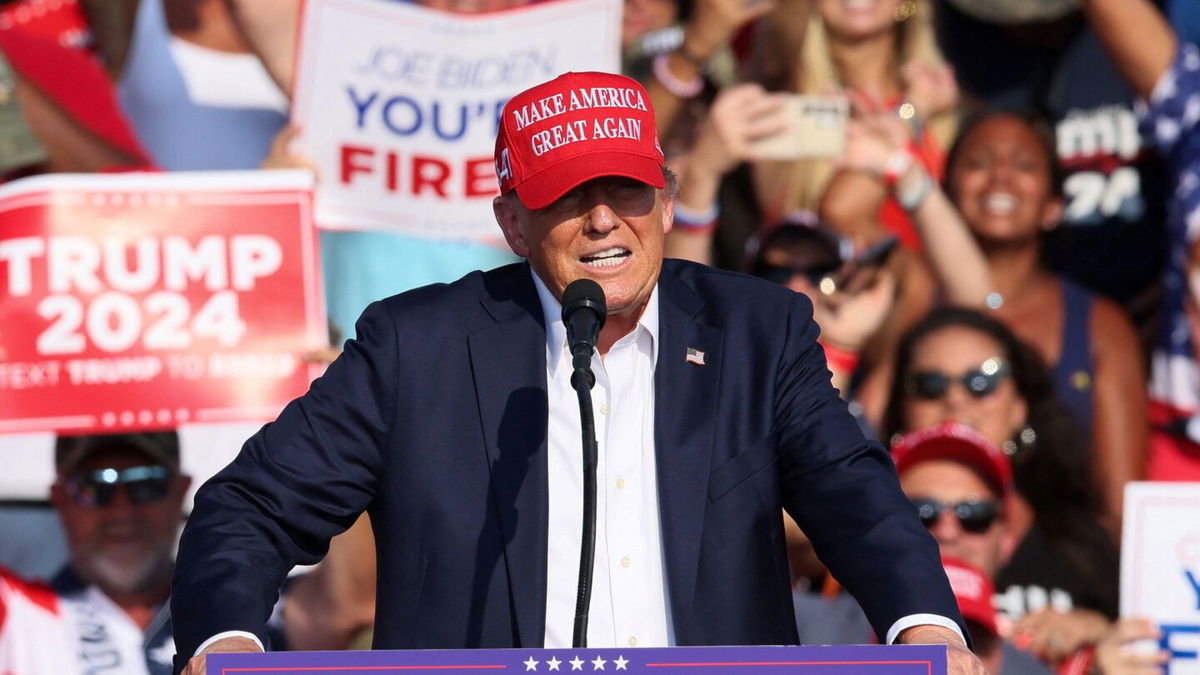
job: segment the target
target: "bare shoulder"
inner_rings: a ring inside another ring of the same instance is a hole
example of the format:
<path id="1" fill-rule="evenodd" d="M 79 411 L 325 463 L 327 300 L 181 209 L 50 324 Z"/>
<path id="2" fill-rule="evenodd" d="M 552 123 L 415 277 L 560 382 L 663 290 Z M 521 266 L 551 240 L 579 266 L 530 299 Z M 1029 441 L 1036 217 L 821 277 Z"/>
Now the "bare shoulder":
<path id="1" fill-rule="evenodd" d="M 1127 357 L 1140 360 L 1140 346 L 1136 331 L 1127 313 L 1115 301 L 1095 295 L 1089 319 L 1090 340 L 1094 353 L 1099 357 L 1109 356 L 1115 358 Z"/>

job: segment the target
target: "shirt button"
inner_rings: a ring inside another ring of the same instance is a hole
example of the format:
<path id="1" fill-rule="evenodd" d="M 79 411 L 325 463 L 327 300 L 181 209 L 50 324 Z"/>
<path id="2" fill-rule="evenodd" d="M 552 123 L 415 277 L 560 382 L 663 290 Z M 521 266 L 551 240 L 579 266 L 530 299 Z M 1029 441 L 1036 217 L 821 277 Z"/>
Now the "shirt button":
<path id="1" fill-rule="evenodd" d="M 629 557 L 623 557 L 620 562 L 621 566 L 625 568 L 629 567 L 631 563 L 631 561 Z"/>
<path id="2" fill-rule="evenodd" d="M 623 490 L 625 486 L 625 482 L 624 479 L 619 477 L 616 481 L 616 486 L 618 490 Z"/>
<path id="3" fill-rule="evenodd" d="M 630 647 L 636 647 L 637 643 L 637 638 L 634 636 L 630 636 L 627 642 Z"/>
<path id="4" fill-rule="evenodd" d="M 610 408 L 609 404 L 605 403 L 600 406 L 600 410 L 601 414 L 605 414 L 606 415 L 610 412 Z"/>

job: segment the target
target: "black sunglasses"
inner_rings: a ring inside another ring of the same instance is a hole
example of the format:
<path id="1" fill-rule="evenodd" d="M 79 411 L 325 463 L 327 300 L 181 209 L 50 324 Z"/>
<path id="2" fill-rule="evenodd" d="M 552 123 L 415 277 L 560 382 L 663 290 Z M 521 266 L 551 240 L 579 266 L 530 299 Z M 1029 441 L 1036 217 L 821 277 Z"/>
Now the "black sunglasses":
<path id="1" fill-rule="evenodd" d="M 166 467 L 153 465 L 131 467 L 121 470 L 109 468 L 73 475 L 64 482 L 65 490 L 75 504 L 83 508 L 92 509 L 107 507 L 112 501 L 118 488 L 124 486 L 128 498 L 134 505 L 147 504 L 162 500 L 169 492 L 172 477 L 171 473 Z"/>
<path id="2" fill-rule="evenodd" d="M 910 500 L 917 509 L 920 520 L 927 529 L 933 527 L 939 519 L 942 512 L 947 508 L 951 509 L 958 520 L 960 526 L 965 532 L 979 534 L 988 530 L 1000 515 L 1000 509 L 997 502 L 981 500 L 970 500 L 958 502 L 945 502 L 935 499 L 924 498 L 918 499 L 914 498 Z"/>
<path id="3" fill-rule="evenodd" d="M 754 268 L 753 275 L 780 285 L 788 285 L 792 278 L 797 275 L 805 277 L 814 288 L 821 288 L 822 281 L 827 278 L 832 278 L 838 270 L 838 266 L 823 265 L 809 268 L 784 266 L 761 263 Z"/>
<path id="4" fill-rule="evenodd" d="M 1009 365 L 1000 358 L 993 357 L 986 360 L 976 369 L 954 376 L 935 370 L 923 370 L 910 373 L 906 379 L 907 390 L 919 398 L 930 400 L 939 399 L 946 395 L 952 382 L 958 381 L 973 398 L 982 398 L 994 392 L 1009 373 Z"/>

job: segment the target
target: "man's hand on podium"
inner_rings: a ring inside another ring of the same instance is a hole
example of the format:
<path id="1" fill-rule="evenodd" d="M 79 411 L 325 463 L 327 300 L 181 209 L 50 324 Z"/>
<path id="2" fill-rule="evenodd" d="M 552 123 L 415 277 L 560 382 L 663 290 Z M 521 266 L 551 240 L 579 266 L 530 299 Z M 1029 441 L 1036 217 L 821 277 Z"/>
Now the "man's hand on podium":
<path id="1" fill-rule="evenodd" d="M 215 641 L 201 652 L 189 660 L 186 667 L 180 675 L 206 675 L 206 655 L 219 652 L 231 653 L 259 652 L 263 651 L 257 643 L 245 637 L 232 636 Z"/>
<path id="2" fill-rule="evenodd" d="M 944 627 L 932 625 L 920 625 L 908 629 L 900 633 L 895 642 L 899 644 L 943 644 L 947 645 L 947 675 L 989 675 L 989 671 L 975 654 L 971 652 L 961 638 L 954 632 Z"/>

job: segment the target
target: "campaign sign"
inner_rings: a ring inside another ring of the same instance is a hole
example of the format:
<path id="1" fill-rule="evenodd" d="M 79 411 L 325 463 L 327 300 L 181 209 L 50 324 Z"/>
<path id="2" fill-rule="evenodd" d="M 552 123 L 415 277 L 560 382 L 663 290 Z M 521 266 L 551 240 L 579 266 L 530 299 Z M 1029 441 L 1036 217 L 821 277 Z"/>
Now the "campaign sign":
<path id="1" fill-rule="evenodd" d="M 272 420 L 289 400 L 305 392 L 319 369 L 302 361 L 302 354 L 327 342 L 310 202 L 312 178 L 308 172 L 277 171 L 160 174 L 52 175 L 19 180 L 0 187 L 0 433 L 41 431 L 112 432 L 171 427 L 190 422 Z"/>
<path id="2" fill-rule="evenodd" d="M 489 201 L 498 193 L 493 154 L 503 104 L 516 93 L 568 71 L 619 71 L 620 2 L 616 0 L 563 0 L 487 14 L 450 13 L 392 0 L 305 0 L 292 113 L 301 130 L 300 142 L 322 175 L 315 202 L 318 226 L 336 229 L 391 229 L 422 237 L 467 240 L 495 239 L 496 229 Z"/>
<path id="3" fill-rule="evenodd" d="M 1123 527 L 1121 573 L 1121 612 L 1123 616 L 1138 616 L 1153 620 L 1161 630 L 1161 648 L 1172 653 L 1167 672 L 1174 674 L 1200 674 L 1200 483 L 1155 483 L 1143 482 L 1126 485 Z"/>
<path id="4" fill-rule="evenodd" d="M 609 672 L 672 674 L 701 672 L 713 675 L 795 673 L 814 675 L 946 675 L 946 646 L 922 645 L 811 647 L 807 646 L 638 648 L 632 649 L 520 649 L 339 652 L 210 653 L 205 661 L 208 675 L 270 672 L 274 675 L 310 675 L 314 673 L 379 673 L 499 671 L 521 673 L 590 673 Z"/>

